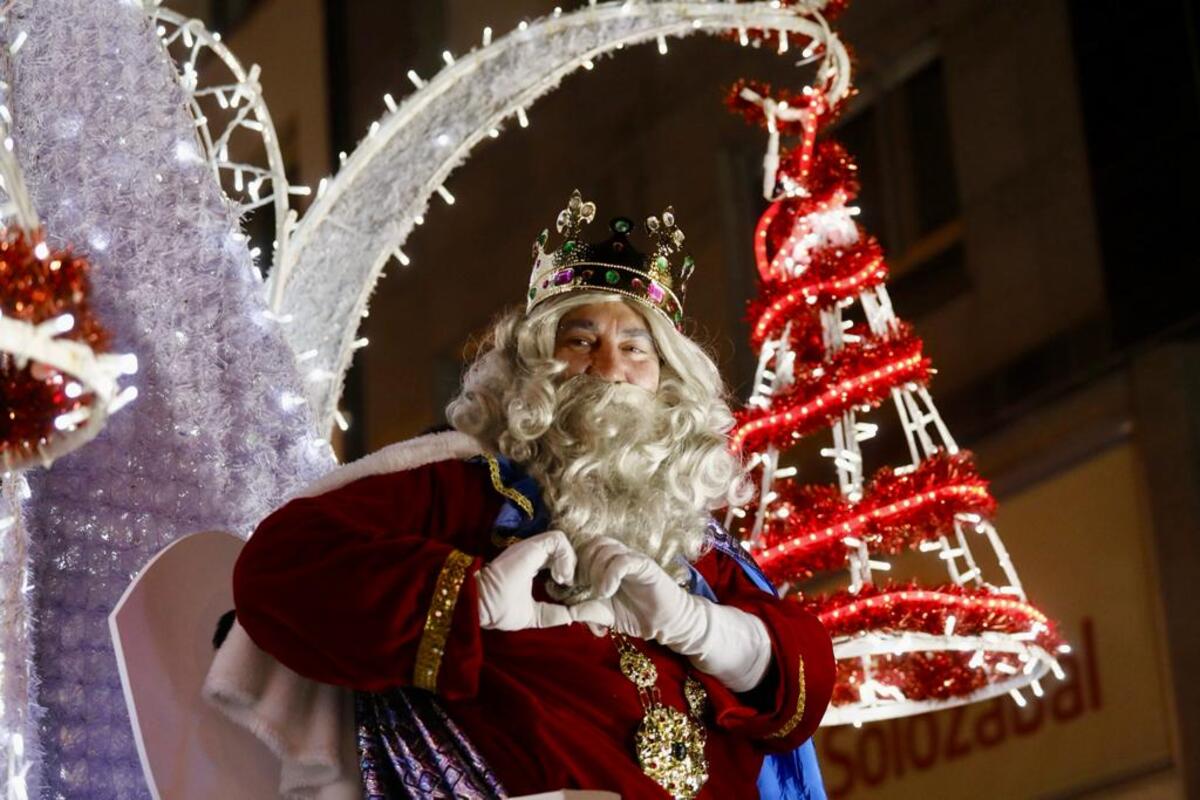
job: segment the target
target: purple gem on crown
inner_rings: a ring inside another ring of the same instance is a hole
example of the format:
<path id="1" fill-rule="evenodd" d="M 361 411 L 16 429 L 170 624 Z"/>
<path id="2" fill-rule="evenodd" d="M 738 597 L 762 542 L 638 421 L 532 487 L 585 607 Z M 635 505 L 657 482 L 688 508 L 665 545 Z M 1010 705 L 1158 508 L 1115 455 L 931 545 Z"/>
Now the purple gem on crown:
<path id="1" fill-rule="evenodd" d="M 554 285 L 559 286 L 569 283 L 574 278 L 574 271 L 572 267 L 555 272 L 553 276 L 553 281 Z"/>
<path id="2" fill-rule="evenodd" d="M 664 289 L 656 282 L 652 281 L 647 288 L 647 294 L 652 301 L 656 303 L 661 303 L 665 296 Z"/>

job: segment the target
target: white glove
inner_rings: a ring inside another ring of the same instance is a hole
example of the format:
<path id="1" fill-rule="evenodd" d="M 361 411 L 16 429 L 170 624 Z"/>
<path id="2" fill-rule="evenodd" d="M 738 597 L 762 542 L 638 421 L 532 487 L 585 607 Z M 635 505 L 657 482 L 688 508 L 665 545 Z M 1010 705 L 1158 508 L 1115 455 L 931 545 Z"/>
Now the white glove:
<path id="1" fill-rule="evenodd" d="M 580 553 L 580 579 L 590 583 L 595 598 L 572 607 L 572 620 L 609 627 L 622 634 L 655 640 L 689 659 L 696 668 L 715 677 L 736 693 L 747 691 L 758 685 L 770 665 L 772 654 L 769 634 L 760 618 L 736 608 L 716 604 L 705 598 L 692 595 L 674 581 L 654 560 L 608 537 L 599 537 L 584 545 Z"/>
<path id="2" fill-rule="evenodd" d="M 532 584 L 537 573 L 548 566 L 555 581 L 562 584 L 570 584 L 575 569 L 576 555 L 562 531 L 552 530 L 513 544 L 476 573 L 478 588 L 480 624 L 482 628 L 510 631 L 566 625 L 572 622 L 570 611 L 566 606 L 534 600 Z"/>

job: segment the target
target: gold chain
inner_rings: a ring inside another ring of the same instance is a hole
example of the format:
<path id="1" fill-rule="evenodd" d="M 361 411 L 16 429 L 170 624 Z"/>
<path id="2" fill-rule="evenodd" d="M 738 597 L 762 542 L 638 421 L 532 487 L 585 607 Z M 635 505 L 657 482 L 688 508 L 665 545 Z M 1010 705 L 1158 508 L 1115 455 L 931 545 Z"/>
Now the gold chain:
<path id="1" fill-rule="evenodd" d="M 684 692 L 690 715 L 662 704 L 657 684 L 658 672 L 653 662 L 624 636 L 613 631 L 614 643 L 618 651 L 620 670 L 637 688 L 644 715 L 635 737 L 635 748 L 640 767 L 645 774 L 665 789 L 676 800 L 693 800 L 708 779 L 708 765 L 705 753 L 706 733 L 702 720 L 707 694 L 701 684 L 690 676 L 685 680 Z"/>

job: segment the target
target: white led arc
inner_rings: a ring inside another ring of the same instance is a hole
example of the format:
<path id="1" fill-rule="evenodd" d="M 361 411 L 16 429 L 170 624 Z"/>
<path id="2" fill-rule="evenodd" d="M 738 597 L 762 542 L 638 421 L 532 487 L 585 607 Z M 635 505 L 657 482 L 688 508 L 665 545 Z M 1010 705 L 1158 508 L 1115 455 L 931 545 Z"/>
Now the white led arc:
<path id="1" fill-rule="evenodd" d="M 23 473 L 15 472 L 6 477 L 0 485 L 0 606 L 0 651 L 4 657 L 0 662 L 0 795 L 8 800 L 28 800 L 30 779 L 36 780 L 36 765 L 29 753 L 37 738 L 36 714 L 33 705 L 35 677 L 32 672 L 33 650 L 32 628 L 33 610 L 30 594 L 29 532 L 25 525 L 24 505 L 29 495 L 29 486 Z"/>
<path id="2" fill-rule="evenodd" d="M 39 226 L 38 217 L 28 194 L 20 168 L 12 149 L 13 145 L 7 126 L 2 118 L 8 112 L 0 97 L 0 151 L 0 192 L 0 219 L 15 225 L 26 231 L 35 231 Z"/>
<path id="3" fill-rule="evenodd" d="M 2 466 L 0 480 L 0 789 L 7 800 L 27 800 L 29 779 L 37 764 L 29 755 L 26 743 L 37 739 L 34 702 L 36 680 L 33 671 L 33 639 L 31 625 L 34 610 L 28 590 L 30 569 L 29 555 L 30 537 L 24 522 L 23 505 L 29 494 L 28 484 L 22 471 Z M 28 232 L 38 228 L 38 219 L 27 190 L 8 127 L 11 114 L 7 106 L 12 62 L 26 33 L 12 28 L 6 5 L 0 8 L 0 20 L 4 25 L 4 33 L 0 37 L 0 196 L 0 221 Z M 5 352 L 7 337 L 0 331 L 0 353 Z"/>
<path id="4" fill-rule="evenodd" d="M 322 436 L 331 430 L 342 380 L 351 358 L 357 328 L 375 283 L 387 260 L 399 251 L 432 196 L 479 142 L 514 113 L 522 120 L 526 108 L 557 85 L 568 74 L 601 56 L 630 45 L 685 36 L 698 31 L 711 33 L 751 29 L 782 31 L 822 42 L 824 51 L 819 68 L 820 88 L 833 103 L 845 96 L 850 86 L 850 63 L 844 46 L 816 14 L 823 1 L 784 10 L 769 2 L 717 3 L 694 0 L 690 2 L 633 2 L 597 4 L 535 21 L 454 60 L 376 124 L 305 214 L 273 268 L 269 286 L 270 309 L 278 319 L 292 320 L 284 330 L 294 353 L 318 352 L 307 362 L 309 403 Z"/>
<path id="5" fill-rule="evenodd" d="M 246 190 L 233 192 L 238 196 L 232 198 L 243 215 L 268 202 L 274 205 L 276 246 L 275 261 L 281 261 L 287 249 L 289 237 L 296 215 L 289 207 L 292 194 L 308 194 L 308 188 L 290 186 L 274 125 L 257 78 L 257 66 L 247 70 L 216 33 L 209 31 L 202 20 L 189 18 L 157 4 L 160 0 L 145 0 L 147 14 L 158 29 L 165 48 L 181 37 L 189 55 L 188 63 L 195 67 L 200 49 L 207 49 L 220 60 L 236 82 L 236 86 L 186 86 L 189 108 L 197 122 L 197 134 L 206 160 L 224 191 L 221 170 L 248 169 L 270 181 L 270 192 L 256 199 Z M 219 142 L 228 140 L 232 132 L 239 127 L 261 139 L 267 163 L 266 167 L 238 163 L 221 157 Z M 237 111 L 230 110 L 234 118 L 227 122 L 225 130 L 215 137 L 198 98 L 219 89 L 238 94 Z M 252 117 L 254 128 L 248 127 L 243 121 Z M 203 76 L 195 72 L 197 80 Z"/>

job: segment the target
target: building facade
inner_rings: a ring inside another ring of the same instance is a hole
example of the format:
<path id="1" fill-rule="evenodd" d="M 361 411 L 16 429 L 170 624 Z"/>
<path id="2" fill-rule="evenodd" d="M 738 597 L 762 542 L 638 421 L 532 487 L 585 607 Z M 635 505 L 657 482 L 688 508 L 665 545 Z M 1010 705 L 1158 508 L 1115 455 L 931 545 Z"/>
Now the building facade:
<path id="1" fill-rule="evenodd" d="M 892 268 L 891 291 L 898 314 L 914 323 L 939 371 L 931 387 L 960 443 L 975 451 L 1002 504 L 998 523 L 1033 599 L 1059 619 L 1075 650 L 1065 661 L 1068 677 L 1023 709 L 1007 698 L 938 714 L 817 734 L 827 784 L 833 797 L 1186 797 L 1200 793 L 1200 634 L 1189 592 L 1200 570 L 1200 329 L 1194 303 L 1195 249 L 1188 240 L 1200 173 L 1200 55 L 1196 14 L 1187 3 L 1123 4 L 1093 0 L 860 0 L 836 24 L 856 56 L 858 93 L 834 132 L 860 161 L 862 224 L 882 239 Z M 529 244 L 578 186 L 607 215 L 643 217 L 672 203 L 699 264 L 688 297 L 695 335 L 715 352 L 736 395 L 747 392 L 753 366 L 742 313 L 754 290 L 751 231 L 764 205 L 759 193 L 763 134 L 723 111 L 722 93 L 738 76 L 796 85 L 797 67 L 775 54 L 701 35 L 673 43 L 665 56 L 652 47 L 632 48 L 573 76 L 529 110 L 530 127 L 511 124 L 449 179 L 455 205 L 434 204 L 405 247 L 411 265 L 390 264 L 362 327 L 372 345 L 361 351 L 344 400 L 352 425 L 341 446 L 349 457 L 436 425 L 459 380 L 465 352 L 501 307 L 522 301 Z M 525 19 L 552 12 L 552 2 L 325 0 L 194 1 L 194 13 L 228 26 L 228 41 L 244 60 L 262 64 L 267 95 L 297 180 L 314 185 L 384 112 L 383 95 L 409 92 L 408 69 L 427 76 L 439 69 L 443 49 L 457 54 L 476 46 L 485 25 L 501 35 Z M 824 483 L 834 476 L 815 446 L 800 475 Z M 879 437 L 880 460 L 897 441 Z"/>

